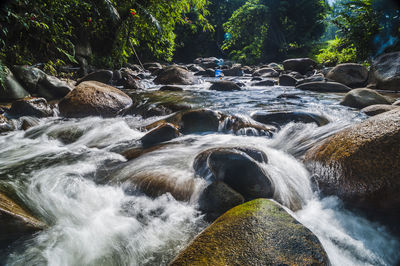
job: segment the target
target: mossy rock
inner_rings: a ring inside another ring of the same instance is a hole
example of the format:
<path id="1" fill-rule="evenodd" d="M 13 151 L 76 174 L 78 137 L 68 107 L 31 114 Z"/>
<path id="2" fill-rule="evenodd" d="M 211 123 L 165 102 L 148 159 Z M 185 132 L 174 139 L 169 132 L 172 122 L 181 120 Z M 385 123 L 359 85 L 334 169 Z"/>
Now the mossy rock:
<path id="1" fill-rule="evenodd" d="M 297 221 L 276 203 L 266 199 L 257 199 L 238 206 L 230 210 L 221 216 L 192 241 L 170 264 L 174 266 L 181 265 L 300 265 L 330 265 L 327 255 L 318 239 L 312 232 Z"/>

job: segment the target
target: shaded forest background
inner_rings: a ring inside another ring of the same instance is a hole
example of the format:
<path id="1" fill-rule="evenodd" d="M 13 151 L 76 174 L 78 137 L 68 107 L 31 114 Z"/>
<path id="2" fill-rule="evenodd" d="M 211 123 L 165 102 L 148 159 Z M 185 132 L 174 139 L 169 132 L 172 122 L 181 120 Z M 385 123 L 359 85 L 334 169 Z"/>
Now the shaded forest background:
<path id="1" fill-rule="evenodd" d="M 64 65 L 78 65 L 84 62 L 100 67 L 118 67 L 127 62 L 137 63 L 134 51 L 144 61 L 188 62 L 198 57 L 214 56 L 228 58 L 246 64 L 266 63 L 292 57 L 310 57 L 327 66 L 345 62 L 368 62 L 378 54 L 399 50 L 400 26 L 400 10 L 393 0 L 340 0 L 331 5 L 322 0 L 195 0 L 58 0 L 13 0 L 1 5 L 0 18 L 0 71 L 2 65 L 27 64 L 44 63 L 49 70 Z"/>

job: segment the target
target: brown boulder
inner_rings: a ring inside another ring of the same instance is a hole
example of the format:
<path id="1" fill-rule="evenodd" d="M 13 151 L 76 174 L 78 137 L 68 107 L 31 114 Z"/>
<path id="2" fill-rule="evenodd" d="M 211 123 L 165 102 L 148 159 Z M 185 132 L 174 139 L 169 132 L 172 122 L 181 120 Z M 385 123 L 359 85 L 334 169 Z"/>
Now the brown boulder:
<path id="1" fill-rule="evenodd" d="M 155 84 L 174 85 L 190 85 L 194 84 L 194 79 L 192 73 L 180 67 L 174 66 L 170 66 L 161 70 L 158 74 L 158 75 L 154 81 Z"/>
<path id="2" fill-rule="evenodd" d="M 326 76 L 327 78 L 332 80 L 346 85 L 353 88 L 365 86 L 368 78 L 368 71 L 366 67 L 360 64 L 350 63 L 346 63 L 344 64 L 340 64 L 335 67 L 328 72 Z"/>
<path id="3" fill-rule="evenodd" d="M 95 116 L 112 117 L 117 115 L 121 111 L 132 105 L 132 99 L 127 95 L 121 91 L 115 88 L 99 82 L 93 81 L 87 81 L 89 82 L 84 82 L 79 85 L 59 102 L 59 107 L 61 115 L 67 117 L 78 117 Z"/>

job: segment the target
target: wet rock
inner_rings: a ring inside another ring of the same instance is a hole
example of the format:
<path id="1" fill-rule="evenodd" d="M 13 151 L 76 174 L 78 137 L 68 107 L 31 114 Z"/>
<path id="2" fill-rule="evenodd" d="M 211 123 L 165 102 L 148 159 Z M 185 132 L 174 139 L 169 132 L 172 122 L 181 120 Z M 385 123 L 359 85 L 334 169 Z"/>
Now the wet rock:
<path id="1" fill-rule="evenodd" d="M 32 127 L 39 125 L 39 120 L 38 118 L 27 116 L 29 117 L 22 117 L 19 119 L 21 124 L 21 129 L 25 131 Z"/>
<path id="2" fill-rule="evenodd" d="M 297 86 L 298 86 L 305 83 L 316 82 L 324 82 L 325 80 L 324 76 L 320 75 L 313 75 L 313 76 L 306 78 L 302 78 L 304 79 L 297 80 L 296 85 Z"/>
<path id="3" fill-rule="evenodd" d="M 141 84 L 140 79 L 136 74 L 135 72 L 127 68 L 122 68 L 120 72 L 121 72 L 121 78 L 122 78 L 119 84 L 123 86 L 125 90 L 135 90 L 144 89 L 144 86 Z"/>
<path id="4" fill-rule="evenodd" d="M 126 194 L 135 194 L 139 191 L 150 197 L 155 198 L 165 194 L 170 193 L 176 200 L 183 201 L 189 201 L 195 189 L 195 184 L 192 178 L 183 180 L 179 180 L 175 177 L 157 173 L 148 173 L 146 172 L 137 174 L 125 179 L 122 183 L 122 186 Z"/>
<path id="5" fill-rule="evenodd" d="M 400 52 L 394 52 L 390 53 L 384 54 L 375 59 L 372 66 L 373 73 L 377 84 L 377 88 L 381 90 L 387 90 L 400 91 Z"/>
<path id="6" fill-rule="evenodd" d="M 178 137 L 179 135 L 179 131 L 174 125 L 167 123 L 159 126 L 149 132 L 144 136 L 141 139 L 142 144 L 145 146 L 149 146 L 170 140 Z"/>
<path id="7" fill-rule="evenodd" d="M 0 86 L 0 101 L 5 101 L 14 100 L 26 97 L 30 95 L 22 86 L 16 79 L 11 71 L 7 68 L 5 68 L 5 71 L 6 75 L 4 81 L 4 86 Z"/>
<path id="8" fill-rule="evenodd" d="M 291 94 L 284 93 L 279 95 L 276 97 L 279 99 L 283 98 L 286 99 L 301 99 L 301 97 L 295 94 L 291 93 Z"/>
<path id="9" fill-rule="evenodd" d="M 241 67 L 232 67 L 232 68 L 224 70 L 223 71 L 224 76 L 243 76 L 244 73 L 243 72 Z"/>
<path id="10" fill-rule="evenodd" d="M 279 72 L 272 68 L 262 68 L 257 70 L 251 75 L 254 77 L 262 76 L 267 77 L 277 77 L 279 76 Z"/>
<path id="11" fill-rule="evenodd" d="M 105 84 L 109 84 L 111 81 L 113 77 L 113 72 L 109 70 L 100 70 L 95 72 L 94 72 L 87 75 L 83 77 L 77 81 L 76 85 L 78 85 L 83 82 L 88 81 L 95 81 L 100 82 Z"/>
<path id="12" fill-rule="evenodd" d="M 59 102 L 59 107 L 61 115 L 67 117 L 77 117 L 96 116 L 111 117 L 115 116 L 125 109 L 132 105 L 132 99 L 127 95 L 118 89 L 102 83 L 94 81 L 88 81 L 82 83 L 72 91 Z"/>
<path id="13" fill-rule="evenodd" d="M 151 62 L 149 63 L 144 63 L 143 66 L 146 70 L 152 70 L 149 72 L 152 72 L 156 70 L 157 69 L 161 69 L 163 68 L 161 64 L 157 62 Z"/>
<path id="14" fill-rule="evenodd" d="M 34 217 L 15 202 L 4 194 L 0 192 L 0 247 L 4 247 L 21 237 L 30 235 L 45 228 L 45 224 L 40 221 Z"/>
<path id="15" fill-rule="evenodd" d="M 205 71 L 205 69 L 197 65 L 191 65 L 188 67 L 188 71 L 189 70 L 193 72 L 198 72 Z"/>
<path id="16" fill-rule="evenodd" d="M 400 106 L 400 100 L 398 100 L 394 102 L 393 105 L 398 106 Z"/>
<path id="17" fill-rule="evenodd" d="M 202 212 L 206 214 L 206 219 L 209 221 L 213 221 L 221 215 L 232 208 L 245 202 L 245 200 L 243 196 L 231 188 L 225 183 L 220 181 L 217 181 L 210 184 L 202 193 L 199 199 L 199 208 Z"/>
<path id="18" fill-rule="evenodd" d="M 37 87 L 38 81 L 46 77 L 46 73 L 41 70 L 37 68 L 25 65 L 18 65 L 13 67 L 13 72 L 16 78 L 20 81 L 22 85 L 26 90 L 32 94 L 36 93 L 37 91 Z"/>
<path id="19" fill-rule="evenodd" d="M 158 90 L 163 91 L 183 91 L 183 88 L 177 86 L 173 86 L 165 85 L 167 86 L 163 86 Z"/>
<path id="20" fill-rule="evenodd" d="M 238 206 L 225 213 L 193 240 L 169 265 L 181 265 L 330 265 L 327 255 L 318 239 L 312 232 L 297 221 L 276 203 L 266 199 L 257 199 Z"/>
<path id="21" fill-rule="evenodd" d="M 212 77 L 215 77 L 215 70 L 211 69 L 205 69 L 207 70 L 197 72 L 195 75 L 196 76 Z"/>
<path id="22" fill-rule="evenodd" d="M 391 102 L 386 98 L 377 92 L 373 90 L 365 88 L 361 88 L 359 89 L 354 89 L 347 93 L 343 99 L 340 104 L 343 105 L 355 108 L 360 108 L 360 109 L 371 105 L 380 104 L 391 104 Z"/>
<path id="23" fill-rule="evenodd" d="M 259 82 L 253 83 L 253 86 L 273 86 L 275 85 L 275 81 L 273 80 L 264 80 Z"/>
<path id="24" fill-rule="evenodd" d="M 222 81 L 217 81 L 212 84 L 209 89 L 211 90 L 222 91 L 237 91 L 242 89 L 235 83 L 231 81 L 224 80 Z"/>
<path id="25" fill-rule="evenodd" d="M 305 156 L 305 161 L 309 168 L 315 175 L 315 180 L 322 193 L 328 195 L 337 195 L 349 205 L 363 210 L 367 213 L 383 219 L 387 218 L 393 221 L 398 221 L 400 214 L 400 163 L 400 108 L 371 117 L 363 122 L 341 131 L 324 141 L 307 152 Z"/>
<path id="26" fill-rule="evenodd" d="M 158 75 L 154 81 L 154 83 L 158 84 L 171 85 L 190 85 L 194 84 L 194 79 L 192 73 L 182 68 L 175 66 L 170 66 L 165 68 L 164 68 Z"/>
<path id="27" fill-rule="evenodd" d="M 261 151 L 254 149 L 247 148 L 243 149 L 237 148 L 215 148 L 203 152 L 196 156 L 193 166 L 195 170 L 196 174 L 208 180 L 215 181 L 222 181 L 239 193 L 247 200 L 262 197 L 267 198 L 273 196 L 273 188 L 269 176 L 259 166 L 254 158 L 267 158 L 265 154 Z"/>
<path id="28" fill-rule="evenodd" d="M 308 83 L 304 83 L 300 85 L 297 85 L 296 88 L 302 90 L 306 90 L 320 92 L 348 92 L 352 89 L 341 83 L 333 82 L 310 82 Z"/>
<path id="29" fill-rule="evenodd" d="M 160 144 L 148 147 L 138 147 L 127 150 L 121 153 L 127 160 L 133 160 L 140 157 L 141 156 L 154 151 L 161 149 L 169 144 L 163 143 L 165 144 Z"/>
<path id="30" fill-rule="evenodd" d="M 13 102 L 10 110 L 8 113 L 12 116 L 18 117 L 25 116 L 32 116 L 41 118 L 42 117 L 46 117 L 53 116 L 54 112 L 50 106 L 44 98 L 28 97 L 30 98 L 26 98 L 18 100 Z"/>
<path id="31" fill-rule="evenodd" d="M 273 112 L 269 113 L 257 112 L 251 115 L 251 116 L 255 121 L 266 124 L 282 126 L 291 122 L 310 123 L 314 123 L 319 126 L 323 126 L 329 123 L 329 120 L 324 117 L 320 115 L 311 113 L 303 112 Z"/>
<path id="32" fill-rule="evenodd" d="M 210 131 L 214 132 L 218 131 L 220 114 L 211 110 L 202 109 L 200 110 L 196 110 L 184 112 L 181 117 L 179 125 L 181 130 L 183 134 L 189 134 L 197 132 L 210 132 Z"/>
<path id="33" fill-rule="evenodd" d="M 49 100 L 58 99 L 59 99 L 65 96 L 71 91 L 72 91 L 72 87 L 65 82 L 53 76 L 47 75 L 46 75 L 41 79 L 40 79 L 37 85 L 37 92 L 36 94 L 41 97 L 43 97 Z"/>
<path id="34" fill-rule="evenodd" d="M 0 133 L 6 132 L 14 130 L 14 126 L 11 124 L 7 118 L 0 114 Z"/>
<path id="35" fill-rule="evenodd" d="M 375 105 L 371 105 L 362 109 L 361 112 L 362 112 L 369 116 L 373 116 L 386 112 L 393 110 L 397 108 L 400 108 L 399 106 L 390 105 L 382 104 L 377 104 Z"/>
<path id="36" fill-rule="evenodd" d="M 350 63 L 346 63 L 344 64 L 340 64 L 336 66 L 327 73 L 326 77 L 332 80 L 346 85 L 352 88 L 355 88 L 365 86 L 368 78 L 368 71 L 366 67 L 360 64 Z"/>
<path id="37" fill-rule="evenodd" d="M 206 68 L 214 68 L 218 66 L 219 59 L 218 59 L 215 57 L 210 57 L 208 58 L 202 58 L 198 60 L 195 60 L 194 63 L 198 62 L 198 65 L 199 63 L 201 67 Z"/>
<path id="38" fill-rule="evenodd" d="M 317 66 L 317 63 L 313 60 L 309 58 L 296 58 L 294 59 L 289 59 L 284 61 L 283 64 L 284 70 L 289 71 L 289 70 L 298 72 L 304 75 L 309 71 L 313 69 Z"/>
<path id="39" fill-rule="evenodd" d="M 279 77 L 279 85 L 282 86 L 296 86 L 296 84 L 297 80 L 293 77 L 289 75 L 285 74 L 284 74 Z"/>

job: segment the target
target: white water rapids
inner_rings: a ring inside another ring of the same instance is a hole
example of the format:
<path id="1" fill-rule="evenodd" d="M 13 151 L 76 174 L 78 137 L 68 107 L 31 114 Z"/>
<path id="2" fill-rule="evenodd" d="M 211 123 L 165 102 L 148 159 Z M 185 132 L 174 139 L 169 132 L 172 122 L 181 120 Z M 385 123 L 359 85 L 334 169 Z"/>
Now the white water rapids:
<path id="1" fill-rule="evenodd" d="M 326 250 L 332 265 L 394 265 L 400 258 L 400 243 L 381 226 L 345 209 L 338 198 L 333 197 L 321 198 L 312 191 L 309 174 L 301 161 L 301 154 L 318 141 L 362 118 L 352 111 L 336 104 L 340 96 L 305 93 L 295 102 L 276 102 L 275 98 L 282 91 L 275 88 L 255 88 L 233 93 L 210 92 L 203 89 L 206 85 L 200 88 L 188 86 L 185 91 L 205 101 L 205 106 L 225 112 L 247 115 L 256 109 L 260 110 L 298 108 L 323 114 L 332 122 L 324 127 L 307 124 L 292 123 L 284 127 L 271 139 L 255 136 L 238 136 L 220 133 L 187 135 L 172 141 L 174 145 L 169 145 L 149 153 L 129 162 L 117 152 L 138 145 L 138 140 L 145 134 L 136 129 L 157 118 L 145 121 L 135 117 L 129 117 L 106 119 L 93 117 L 67 120 L 56 118 L 41 119 L 40 124 L 26 131 L 15 131 L 0 137 L 0 187 L 14 192 L 38 217 L 50 226 L 45 230 L 18 242 L 2 253 L 0 264 L 11 265 L 166 265 L 198 233 L 208 225 L 196 208 L 198 195 L 205 186 L 205 181 L 195 177 L 192 165 L 196 154 L 209 148 L 223 146 L 250 146 L 264 151 L 268 157 L 268 164 L 260 165 L 270 174 L 275 190 L 274 198 L 287 207 L 298 201 L 303 208 L 291 214 L 312 231 L 320 240 Z M 152 199 L 138 192 L 125 194 L 124 187 L 112 182 L 104 182 L 104 178 L 118 180 L 139 173 L 165 174 L 177 186 L 193 179 L 194 189 L 189 203 L 177 201 L 169 193 Z M 118 165 L 113 168 L 107 165 Z M 225 102 L 220 102 L 222 96 Z"/>

